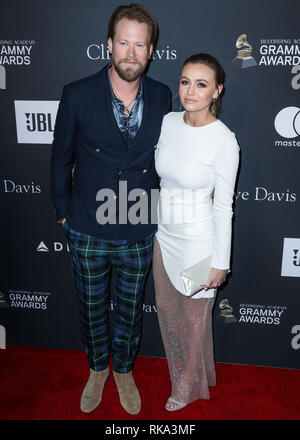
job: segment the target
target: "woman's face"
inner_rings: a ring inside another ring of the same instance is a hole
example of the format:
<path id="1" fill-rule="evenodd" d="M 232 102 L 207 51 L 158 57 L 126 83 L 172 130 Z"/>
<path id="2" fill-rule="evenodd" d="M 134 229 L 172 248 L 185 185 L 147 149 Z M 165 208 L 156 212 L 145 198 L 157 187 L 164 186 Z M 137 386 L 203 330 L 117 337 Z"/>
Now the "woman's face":
<path id="1" fill-rule="evenodd" d="M 222 91 L 223 85 L 217 86 L 215 80 L 215 75 L 213 70 L 209 67 L 205 65 L 197 63 L 196 64 L 188 63 L 183 69 L 181 73 L 179 91 L 179 95 L 181 103 L 185 110 L 193 112 L 201 111 L 206 109 L 209 110 L 212 99 L 217 98 Z"/>

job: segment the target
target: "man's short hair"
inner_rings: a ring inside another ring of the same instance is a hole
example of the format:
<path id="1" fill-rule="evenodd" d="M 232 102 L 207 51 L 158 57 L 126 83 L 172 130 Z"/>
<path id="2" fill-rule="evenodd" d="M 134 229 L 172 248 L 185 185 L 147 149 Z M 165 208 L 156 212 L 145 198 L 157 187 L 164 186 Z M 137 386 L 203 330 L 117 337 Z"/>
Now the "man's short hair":
<path id="1" fill-rule="evenodd" d="M 117 24 L 121 19 L 126 18 L 129 20 L 136 21 L 140 23 L 146 23 L 148 27 L 148 45 L 152 44 L 154 49 L 156 44 L 158 36 L 158 26 L 157 22 L 152 14 L 144 7 L 138 4 L 132 4 L 128 5 L 122 5 L 116 8 L 110 19 L 108 29 L 107 38 L 111 38 L 113 40 L 115 35 L 116 29 Z"/>

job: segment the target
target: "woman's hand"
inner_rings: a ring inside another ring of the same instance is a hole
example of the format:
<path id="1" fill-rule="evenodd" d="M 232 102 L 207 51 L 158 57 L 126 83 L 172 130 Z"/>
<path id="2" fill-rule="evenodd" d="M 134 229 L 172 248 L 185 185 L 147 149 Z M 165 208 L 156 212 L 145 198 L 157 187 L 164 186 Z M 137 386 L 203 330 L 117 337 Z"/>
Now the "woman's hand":
<path id="1" fill-rule="evenodd" d="M 208 277 L 207 281 L 205 285 L 205 290 L 211 289 L 213 288 L 217 288 L 226 280 L 228 269 L 224 270 L 212 268 Z"/>

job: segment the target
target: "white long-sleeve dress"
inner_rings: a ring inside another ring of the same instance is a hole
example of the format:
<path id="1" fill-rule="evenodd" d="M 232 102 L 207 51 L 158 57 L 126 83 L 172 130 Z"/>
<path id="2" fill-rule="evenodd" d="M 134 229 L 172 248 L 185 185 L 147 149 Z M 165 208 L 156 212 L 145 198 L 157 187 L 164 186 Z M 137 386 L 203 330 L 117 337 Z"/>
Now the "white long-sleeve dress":
<path id="1" fill-rule="evenodd" d="M 212 254 L 212 267 L 219 269 L 229 269 L 230 259 L 232 219 L 232 202 L 239 157 L 239 148 L 234 134 L 219 120 L 200 127 L 192 127 L 186 124 L 183 118 L 184 112 L 174 112 L 168 114 L 164 119 L 160 138 L 157 146 L 156 161 L 156 170 L 161 179 L 161 189 L 158 208 L 158 230 L 156 237 L 159 242 L 166 271 L 173 285 L 178 291 L 183 292 L 183 284 L 179 273 L 207 257 Z M 212 289 L 206 292 L 208 297 L 212 297 L 214 293 Z M 214 195 L 213 204 L 211 196 L 214 189 Z M 192 299 L 198 298 L 197 293 Z"/>
<path id="2" fill-rule="evenodd" d="M 172 386 L 172 397 L 181 402 L 188 403 L 201 398 L 206 399 L 210 397 L 208 386 L 215 386 L 215 369 L 213 351 L 212 324 L 212 310 L 215 299 L 215 289 L 206 290 L 206 298 L 199 298 L 198 294 L 188 297 L 182 295 L 183 285 L 180 275 L 181 271 L 212 255 L 212 267 L 219 269 L 229 269 L 230 263 L 232 219 L 232 205 L 235 183 L 239 160 L 239 148 L 235 136 L 224 123 L 218 120 L 201 127 L 193 127 L 186 124 L 183 118 L 185 112 L 172 112 L 164 117 L 161 133 L 156 152 L 156 170 L 161 179 L 161 188 L 158 209 L 158 229 L 154 246 L 153 269 L 159 323 L 169 367 Z M 213 201 L 211 196 L 214 190 Z"/>

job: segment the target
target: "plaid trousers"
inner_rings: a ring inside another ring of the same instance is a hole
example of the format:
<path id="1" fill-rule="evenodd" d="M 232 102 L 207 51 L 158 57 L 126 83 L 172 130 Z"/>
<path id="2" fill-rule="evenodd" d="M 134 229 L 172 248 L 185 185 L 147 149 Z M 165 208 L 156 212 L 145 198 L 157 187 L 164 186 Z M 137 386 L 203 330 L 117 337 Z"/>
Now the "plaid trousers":
<path id="1" fill-rule="evenodd" d="M 73 278 L 77 295 L 82 337 L 90 368 L 96 371 L 100 371 L 108 367 L 110 353 L 112 355 L 113 369 L 119 373 L 125 373 L 131 371 L 139 348 L 141 333 L 145 279 L 151 264 L 153 243 L 153 235 L 132 245 L 115 245 L 92 236 L 74 231 L 65 221 L 63 229 L 69 245 L 71 255 Z M 110 285 L 111 281 L 114 304 L 114 314 L 110 337 L 109 315 L 110 293 Z"/>

